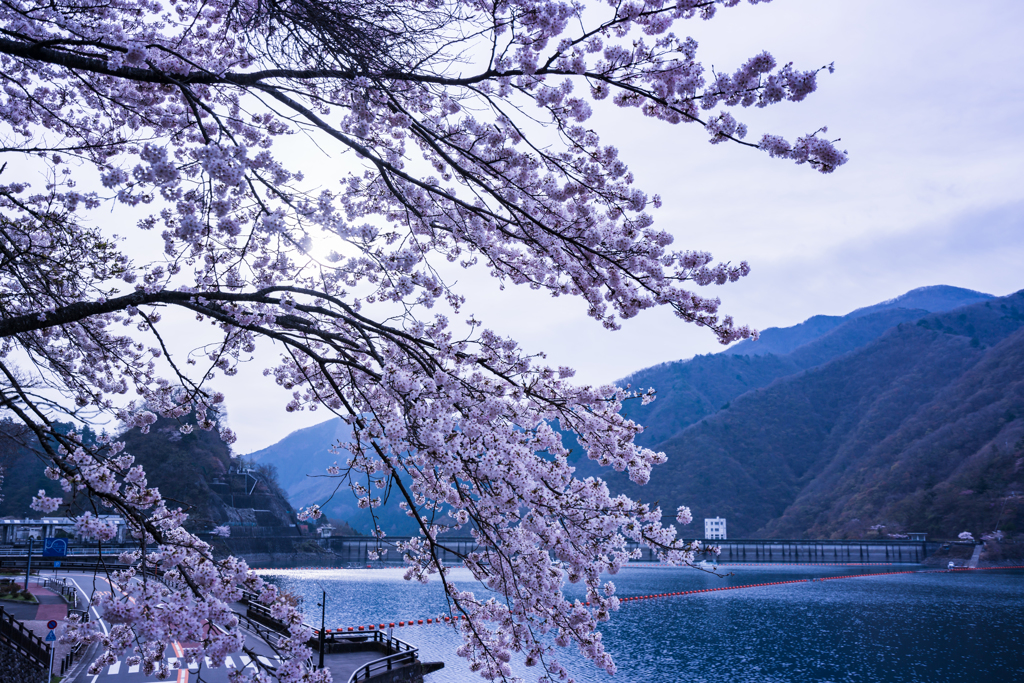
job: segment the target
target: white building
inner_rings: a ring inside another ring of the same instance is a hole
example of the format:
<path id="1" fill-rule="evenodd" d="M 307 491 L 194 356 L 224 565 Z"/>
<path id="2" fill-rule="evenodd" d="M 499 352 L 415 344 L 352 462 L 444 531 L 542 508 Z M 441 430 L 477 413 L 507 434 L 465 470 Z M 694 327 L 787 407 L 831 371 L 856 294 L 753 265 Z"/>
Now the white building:
<path id="1" fill-rule="evenodd" d="M 726 529 L 726 518 L 717 517 L 715 518 L 705 518 L 705 539 L 727 540 Z"/>

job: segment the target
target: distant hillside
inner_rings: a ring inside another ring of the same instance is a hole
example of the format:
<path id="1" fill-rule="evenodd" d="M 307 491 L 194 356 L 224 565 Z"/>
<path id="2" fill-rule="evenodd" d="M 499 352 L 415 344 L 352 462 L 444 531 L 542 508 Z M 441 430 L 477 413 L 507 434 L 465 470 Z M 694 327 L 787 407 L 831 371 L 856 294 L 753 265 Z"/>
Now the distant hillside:
<path id="1" fill-rule="evenodd" d="M 629 384 L 635 388 L 656 388 L 657 399 L 646 406 L 628 406 L 626 412 L 633 419 L 644 425 L 645 430 L 637 442 L 650 448 L 673 436 L 684 428 L 721 409 L 743 393 L 767 385 L 776 380 L 822 364 L 865 345 L 900 323 L 917 320 L 930 312 L 924 308 L 907 308 L 886 304 L 860 310 L 843 317 L 831 319 L 827 329 L 821 322 L 824 316 L 818 316 L 792 328 L 777 331 L 781 336 L 794 341 L 798 338 L 804 341 L 785 354 L 767 353 L 740 355 L 731 351 L 745 347 L 737 345 L 723 353 L 698 356 L 689 360 L 663 364 L 642 370 L 620 381 L 619 386 Z M 948 305 L 958 297 L 973 300 L 991 296 L 954 288 L 924 288 L 913 292 L 929 292 L 936 289 L 954 290 L 941 298 L 911 297 L 912 292 L 891 301 L 897 302 L 912 301 Z"/>
<path id="2" fill-rule="evenodd" d="M 670 459 L 645 488 L 635 487 L 624 477 L 586 460 L 570 434 L 566 438 L 578 476 L 605 476 L 613 488 L 669 507 L 687 503 L 697 516 L 722 514 L 728 518 L 731 535 L 791 536 L 856 535 L 879 523 L 949 534 L 949 528 L 974 520 L 984 528 L 982 508 L 993 501 L 981 494 L 949 511 L 944 492 L 978 469 L 1007 478 L 1008 446 L 1004 443 L 1001 456 L 975 455 L 970 467 L 932 483 L 915 499 L 891 489 L 865 474 L 860 480 L 849 473 L 863 467 L 859 458 L 897 437 L 898 428 L 944 389 L 956 383 L 1005 341 L 1014 349 L 1016 299 L 996 300 L 990 295 L 948 286 L 919 288 L 894 299 L 840 316 L 816 316 L 792 328 L 766 330 L 759 342 L 741 342 L 722 353 L 646 368 L 620 381 L 636 388 L 655 387 L 659 398 L 647 406 L 628 404 L 625 412 L 645 426 L 638 443 L 668 453 Z M 338 419 L 295 432 L 273 446 L 249 456 L 255 462 L 275 466 L 293 505 L 328 502 L 325 511 L 365 533 L 372 527 L 368 514 L 357 509 L 346 484 L 331 498 L 338 481 L 321 476 L 328 465 L 345 457 L 329 452 L 332 445 L 349 437 L 348 427 Z M 381 526 L 390 534 L 415 534 L 415 525 L 393 504 L 379 510 Z M 987 433 L 966 417 L 976 439 Z M 961 490 L 990 490 L 975 482 Z M 1003 441 L 1017 442 L 1008 431 Z"/>
<path id="3" fill-rule="evenodd" d="M 0 517 L 37 518 L 43 516 L 29 508 L 32 498 L 41 488 L 49 496 L 58 498 L 64 496 L 59 483 L 48 479 L 43 474 L 44 462 L 36 452 L 38 444 L 34 435 L 25 426 L 10 420 L 2 420 L 0 424 L 0 467 L 4 480 L 0 490 Z"/>
<path id="4" fill-rule="evenodd" d="M 249 462 L 275 466 L 279 481 L 293 505 L 300 508 L 316 503 L 321 505 L 328 516 L 346 521 L 357 533 L 369 533 L 373 528 L 373 521 L 368 510 L 360 510 L 347 482 L 326 475 L 326 468 L 336 462 L 344 468 L 347 457 L 346 452 L 332 453 L 332 447 L 340 441 L 348 441 L 352 429 L 339 418 L 333 418 L 322 423 L 293 432 L 277 443 L 244 457 Z M 381 528 L 390 535 L 411 535 L 417 533 L 417 525 L 395 505 L 387 505 L 375 511 Z"/>
<path id="5" fill-rule="evenodd" d="M 337 461 L 344 466 L 346 456 L 333 453 L 331 448 L 340 441 L 347 441 L 351 434 L 351 428 L 339 418 L 335 417 L 322 423 L 290 433 L 280 441 L 269 447 L 244 456 L 245 460 L 255 463 L 274 465 L 278 471 L 278 481 L 285 490 L 292 491 L 296 486 L 307 482 L 310 475 L 324 475 L 327 468 Z"/>
<path id="6" fill-rule="evenodd" d="M 899 324 L 857 349 L 737 397 L 730 405 L 655 446 L 670 457 L 647 487 L 636 487 L 616 472 L 607 475 L 611 489 L 661 503 L 666 508 L 689 504 L 696 518 L 719 515 L 727 517 L 732 537 L 856 537 L 873 524 L 949 537 L 955 530 L 991 531 L 998 522 L 1003 530 L 1024 531 L 1024 510 L 1013 493 L 1024 490 L 1024 295 L 1020 293 Z M 806 345 L 780 360 L 800 365 L 816 362 L 849 344 L 821 336 L 814 347 Z"/>
<path id="7" fill-rule="evenodd" d="M 231 526 L 231 538 L 217 540 L 216 545 L 222 552 L 291 552 L 296 544 L 303 542 L 292 508 L 269 467 L 245 472 L 216 431 L 193 430 L 188 435 L 180 432 L 181 422 L 160 417 L 147 435 L 134 428 L 118 437 L 125 442 L 125 452 L 131 454 L 146 472 L 149 485 L 158 488 L 170 507 L 181 507 L 189 514 L 185 527 L 200 534 L 220 525 Z M 23 427 L 10 421 L 0 423 L 0 467 L 4 468 L 3 500 L 0 504 L 0 515 L 35 518 L 41 515 L 28 507 L 32 497 L 41 487 L 54 497 L 63 497 L 59 484 L 44 478 L 42 461 L 38 455 L 39 445 L 34 436 Z M 84 442 L 95 443 L 92 432 L 85 430 Z M 68 429 L 70 425 L 58 425 L 57 429 Z"/>
<path id="8" fill-rule="evenodd" d="M 908 309 L 920 309 L 930 312 L 943 312 L 993 298 L 992 295 L 956 287 L 938 285 L 915 289 L 891 300 L 856 310 L 844 316 L 815 316 L 797 325 L 786 328 L 769 328 L 761 332 L 759 340 L 743 340 L 720 353 L 730 355 L 759 355 L 770 354 L 785 355 L 817 339 L 847 321 L 881 311 L 899 308 Z"/>

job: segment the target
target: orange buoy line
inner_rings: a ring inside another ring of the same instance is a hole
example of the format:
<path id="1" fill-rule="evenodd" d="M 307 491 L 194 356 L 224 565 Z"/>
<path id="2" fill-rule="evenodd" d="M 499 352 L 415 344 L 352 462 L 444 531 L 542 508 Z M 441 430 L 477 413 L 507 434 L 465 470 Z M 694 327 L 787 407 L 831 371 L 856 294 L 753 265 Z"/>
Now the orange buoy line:
<path id="1" fill-rule="evenodd" d="M 721 563 L 716 566 L 769 567 L 798 567 L 821 566 L 892 566 L 896 564 L 891 562 L 827 563 L 803 563 L 769 562 L 760 563 L 754 562 L 748 562 L 733 561 L 726 563 Z M 621 568 L 684 568 L 680 565 L 676 565 L 663 563 L 653 563 L 637 562 L 624 565 Z M 709 564 L 716 564 L 710 561 Z"/>
<path id="2" fill-rule="evenodd" d="M 921 573 L 941 572 L 946 570 L 907 570 L 899 571 L 820 577 L 809 579 L 799 579 L 729 586 L 619 598 L 620 603 L 624 603 L 661 598 L 674 597 L 722 591 L 833 580 Z M 341 627 L 334 629 L 325 629 L 325 634 L 342 634 L 368 632 L 389 628 L 448 623 L 464 620 L 465 616 L 425 618 L 352 627 Z M 962 571 L 1000 569 L 1024 569 L 1024 565 L 1019 566 L 987 567 L 972 568 L 962 567 L 954 568 L 954 571 Z M 330 569 L 326 567 L 310 567 L 302 569 Z M 319 629 L 314 629 L 314 633 L 319 633 Z M 588 601 L 583 605 L 590 605 Z"/>
<path id="3" fill-rule="evenodd" d="M 1002 566 L 980 567 L 954 567 L 952 571 L 962 571 L 985 570 L 1010 569 L 1024 569 L 1024 564 L 1019 566 Z M 944 569 L 939 571 L 945 571 Z"/>
<path id="4" fill-rule="evenodd" d="M 250 568 L 254 571 L 300 570 L 330 570 L 351 569 L 355 570 L 368 569 L 393 569 L 404 568 L 408 565 L 396 564 L 395 565 L 381 566 L 350 567 L 334 566 L 323 566 L 287 567 L 265 568 Z"/>
<path id="5" fill-rule="evenodd" d="M 652 599 L 692 595 L 730 590 L 804 583 L 819 581 L 919 573 L 916 569 L 907 571 L 884 572 L 815 578 L 811 579 L 799 579 L 729 586 L 637 596 L 626 597 L 620 598 L 620 603 L 626 603 Z M 420 619 L 412 619 L 405 621 L 383 623 L 375 625 L 330 629 L 325 629 L 325 634 L 336 633 L 351 633 L 366 632 L 391 628 L 430 624 L 438 624 L 458 621 L 466 618 L 463 616 Z M 1024 567 L 1001 567 L 1011 569 L 1024 568 Z M 590 605 L 588 601 L 583 605 Z"/>
<path id="6" fill-rule="evenodd" d="M 892 566 L 898 563 L 884 562 L 837 563 L 802 563 L 768 562 L 763 563 L 734 561 L 720 564 L 716 566 L 769 567 L 852 566 Z M 396 565 L 355 567 L 327 566 L 284 567 L 270 568 L 252 568 L 253 571 L 295 570 L 330 570 L 349 569 L 353 570 L 370 569 L 390 569 L 403 568 L 407 565 L 395 564 Z M 621 568 L 670 568 L 675 569 L 686 568 L 681 565 L 676 565 L 657 562 L 637 562 L 624 564 Z M 1001 567 L 1005 568 L 1019 568 L 1017 567 Z"/>

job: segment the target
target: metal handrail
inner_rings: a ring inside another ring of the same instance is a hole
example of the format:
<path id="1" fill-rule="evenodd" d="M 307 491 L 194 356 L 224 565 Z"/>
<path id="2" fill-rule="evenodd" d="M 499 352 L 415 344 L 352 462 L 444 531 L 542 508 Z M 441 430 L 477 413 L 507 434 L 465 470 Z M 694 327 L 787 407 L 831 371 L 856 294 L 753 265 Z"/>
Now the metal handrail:
<path id="1" fill-rule="evenodd" d="M 128 549 L 138 548 L 137 546 L 131 545 L 124 546 L 104 547 L 100 550 L 86 546 L 69 547 L 67 550 L 67 556 L 76 555 L 118 555 Z M 27 556 L 29 548 L 27 547 L 4 547 L 0 548 L 0 556 Z M 37 559 L 41 557 L 41 552 L 38 548 L 32 553 L 33 557 Z M 45 561 L 54 560 L 60 560 L 63 558 L 57 557 L 43 557 Z M 153 549 L 148 552 L 156 552 Z"/>
<path id="2" fill-rule="evenodd" d="M 5 641 L 25 655 L 38 666 L 45 670 L 49 662 L 50 652 L 50 646 L 28 629 L 0 606 L 0 639 Z"/>
<path id="3" fill-rule="evenodd" d="M 77 608 L 78 602 L 78 594 L 76 589 L 72 586 L 67 585 L 65 581 L 57 579 L 45 579 L 43 583 L 44 587 L 51 590 L 56 589 L 68 603 L 70 608 Z"/>
<path id="4" fill-rule="evenodd" d="M 349 683 L 356 683 L 361 680 L 369 679 L 375 672 L 390 671 L 400 665 L 412 664 L 417 661 L 417 652 L 403 652 L 394 654 L 369 662 L 355 671 L 349 678 Z"/>
<path id="5" fill-rule="evenodd" d="M 418 649 L 406 642 L 380 631 L 373 631 L 373 642 L 381 642 L 387 649 L 397 651 L 370 662 L 353 671 L 347 683 L 355 683 L 360 680 L 370 678 L 374 671 L 392 670 L 396 665 L 404 663 L 406 659 L 410 664 L 415 662 L 418 657 Z M 336 634 L 342 639 L 346 639 L 348 635 Z"/>
<path id="6" fill-rule="evenodd" d="M 277 648 L 281 639 L 287 638 L 288 636 L 272 628 L 267 625 L 253 619 L 248 615 L 237 612 L 233 612 L 243 623 L 257 635 L 273 647 Z"/>

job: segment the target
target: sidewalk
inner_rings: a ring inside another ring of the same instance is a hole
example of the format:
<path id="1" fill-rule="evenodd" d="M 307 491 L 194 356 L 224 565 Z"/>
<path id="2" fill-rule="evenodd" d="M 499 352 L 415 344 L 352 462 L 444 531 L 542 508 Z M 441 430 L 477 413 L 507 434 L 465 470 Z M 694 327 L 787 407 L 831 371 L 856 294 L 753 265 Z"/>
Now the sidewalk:
<path id="1" fill-rule="evenodd" d="M 44 630 L 36 635 L 46 636 L 45 622 L 51 619 L 61 621 L 66 619 L 68 611 L 67 604 L 62 597 L 34 582 L 30 582 L 27 590 L 39 601 L 38 605 L 14 601 L 0 601 L 6 612 L 13 615 L 18 620 L 27 623 L 33 621 L 42 621 Z"/>
<path id="2" fill-rule="evenodd" d="M 37 583 L 30 581 L 28 590 L 40 603 L 35 605 L 11 601 L 0 601 L 6 613 L 10 614 L 20 621 L 37 636 L 44 640 L 49 631 L 45 624 L 50 620 L 58 621 L 58 628 L 55 632 L 59 637 L 61 624 L 67 618 L 68 610 L 67 604 L 62 597 Z M 59 662 L 70 650 L 70 646 L 53 642 L 55 660 Z"/>

